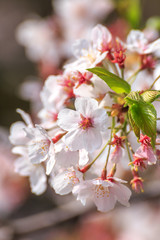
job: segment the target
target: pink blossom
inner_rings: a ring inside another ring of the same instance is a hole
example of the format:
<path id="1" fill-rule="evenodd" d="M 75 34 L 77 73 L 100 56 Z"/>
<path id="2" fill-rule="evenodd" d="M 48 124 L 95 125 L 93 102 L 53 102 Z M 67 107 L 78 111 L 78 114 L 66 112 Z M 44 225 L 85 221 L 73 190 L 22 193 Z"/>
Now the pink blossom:
<path id="1" fill-rule="evenodd" d="M 157 160 L 156 155 L 154 153 L 153 149 L 151 145 L 151 139 L 146 135 L 141 134 L 140 136 L 140 140 L 139 141 L 141 144 L 141 146 L 137 149 L 136 154 L 140 155 L 141 157 L 146 158 L 149 165 L 155 164 Z"/>

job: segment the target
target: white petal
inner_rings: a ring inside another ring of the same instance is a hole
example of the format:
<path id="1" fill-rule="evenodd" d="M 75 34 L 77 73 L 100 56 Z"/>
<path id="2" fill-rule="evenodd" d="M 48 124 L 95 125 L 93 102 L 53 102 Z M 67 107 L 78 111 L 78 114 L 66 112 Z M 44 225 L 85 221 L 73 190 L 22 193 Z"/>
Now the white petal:
<path id="1" fill-rule="evenodd" d="M 62 139 L 66 145 L 67 146 L 68 146 L 71 151 L 76 151 L 80 149 L 83 149 L 84 147 L 83 132 L 81 129 L 75 129 L 77 130 L 73 130 L 67 133 Z"/>
<path id="2" fill-rule="evenodd" d="M 40 141 L 34 141 L 36 142 L 31 141 L 30 145 L 28 145 L 28 149 L 30 161 L 35 164 L 36 164 L 46 161 L 48 159 L 48 155 L 49 147 L 48 143 L 45 143 L 47 142 L 42 140 Z"/>
<path id="3" fill-rule="evenodd" d="M 56 160 L 57 164 L 61 167 L 66 168 L 73 166 L 76 166 L 78 163 L 79 158 L 79 154 L 78 151 L 71 151 L 65 147 L 65 148 L 60 151 L 61 152 L 56 153 Z"/>
<path id="4" fill-rule="evenodd" d="M 80 119 L 80 114 L 77 112 L 73 110 L 68 109 L 64 109 L 60 111 L 58 115 L 58 119 L 57 124 L 63 129 L 67 131 L 69 131 L 73 129 L 77 128 L 78 124 L 78 122 L 79 122 L 81 118 Z"/>
<path id="5" fill-rule="evenodd" d="M 25 146 L 14 146 L 16 147 L 12 148 L 12 153 L 24 156 L 28 156 L 28 154 L 27 147 Z"/>
<path id="6" fill-rule="evenodd" d="M 129 201 L 131 194 L 131 192 L 129 188 L 122 184 L 118 183 L 114 183 L 114 188 L 113 186 L 110 190 L 110 192 L 116 196 L 117 201 L 118 201 L 123 205 L 128 207 L 130 205 L 128 201 Z"/>
<path id="7" fill-rule="evenodd" d="M 72 48 L 73 50 L 74 55 L 78 58 L 84 55 L 84 50 L 88 51 L 89 46 L 89 42 L 88 41 L 84 39 L 79 39 L 81 40 L 76 40 L 75 43 L 74 43 Z"/>
<path id="8" fill-rule="evenodd" d="M 17 145 L 22 145 L 27 143 L 28 142 L 28 138 L 26 136 L 26 132 L 25 134 L 24 128 L 26 128 L 26 125 L 22 122 L 16 122 L 12 124 L 10 130 L 10 134 L 9 139 L 12 144 Z"/>
<path id="9" fill-rule="evenodd" d="M 87 198 L 88 198 L 92 199 L 93 197 L 93 190 L 92 192 L 93 185 L 91 180 L 87 181 L 83 181 L 79 184 L 78 184 L 75 186 L 74 187 L 72 191 L 73 194 L 76 195 L 77 195 L 77 200 L 80 200 L 83 205 L 87 204 L 86 203 Z"/>
<path id="10" fill-rule="evenodd" d="M 98 107 L 98 102 L 94 99 L 90 98 L 86 98 L 80 97 L 78 98 L 76 98 L 75 103 L 75 107 L 77 111 L 81 113 L 84 117 L 90 117 L 93 111 L 97 109 Z"/>
<path id="11" fill-rule="evenodd" d="M 83 132 L 84 146 L 83 148 L 87 150 L 88 152 L 92 152 L 97 149 L 102 145 L 102 137 L 99 130 L 95 128 L 89 128 L 88 130 Z"/>
<path id="12" fill-rule="evenodd" d="M 76 174 L 75 171 L 69 170 L 68 171 L 67 169 L 62 172 L 56 175 L 51 182 L 51 184 L 57 194 L 63 195 L 67 194 L 71 192 L 75 184 L 77 184 L 79 181 L 75 174 Z"/>
<path id="13" fill-rule="evenodd" d="M 109 193 L 105 193 L 104 196 L 102 192 L 102 195 L 95 195 L 94 198 L 94 202 L 97 207 L 98 210 L 102 212 L 107 212 L 113 209 L 115 205 L 116 201 L 116 200 L 113 194 Z"/>
<path id="14" fill-rule="evenodd" d="M 148 45 L 146 50 L 143 52 L 146 54 L 152 53 L 157 51 L 160 50 L 160 39 L 157 39 L 157 40 L 153 42 Z"/>
<path id="15" fill-rule="evenodd" d="M 102 131 L 105 131 L 108 127 L 108 117 L 106 111 L 103 109 L 98 109 L 94 111 L 92 117 L 93 115 L 93 121 L 94 121 L 93 125 L 97 128 Z"/>
<path id="16" fill-rule="evenodd" d="M 46 184 L 47 179 L 43 168 L 42 166 L 37 166 L 35 170 L 30 174 L 30 180 L 31 188 L 32 192 L 36 194 L 36 195 L 40 195 L 41 194 L 45 191 L 47 187 L 47 182 Z"/>
<path id="17" fill-rule="evenodd" d="M 111 34 L 107 28 L 100 24 L 98 24 L 92 29 L 91 36 L 92 41 L 93 39 L 93 44 L 96 48 L 100 50 L 103 43 L 104 41 L 106 45 L 108 43 L 112 40 L 112 36 Z"/>
<path id="18" fill-rule="evenodd" d="M 89 159 L 88 153 L 85 149 L 81 149 L 80 151 L 79 149 L 79 165 L 82 166 L 86 165 L 88 163 Z"/>
<path id="19" fill-rule="evenodd" d="M 48 176 L 51 172 L 56 162 L 55 155 L 55 150 L 53 145 L 52 142 L 50 146 L 48 160 L 46 164 L 46 173 Z"/>
<path id="20" fill-rule="evenodd" d="M 140 53 L 143 53 L 148 42 L 146 38 L 145 37 L 144 33 L 138 30 L 131 30 L 127 38 L 127 48 L 132 51 L 136 51 Z"/>
<path id="21" fill-rule="evenodd" d="M 15 110 L 18 112 L 16 113 L 19 113 L 27 125 L 31 126 L 32 128 L 33 126 L 33 124 L 29 115 L 30 114 L 25 113 L 23 110 L 19 109 Z"/>
<path id="22" fill-rule="evenodd" d="M 29 176 L 33 170 L 33 165 L 30 163 L 28 158 L 26 157 L 28 156 L 23 156 L 25 157 L 21 157 L 17 159 L 16 160 L 14 164 L 15 170 L 15 172 L 19 173 L 21 176 Z"/>

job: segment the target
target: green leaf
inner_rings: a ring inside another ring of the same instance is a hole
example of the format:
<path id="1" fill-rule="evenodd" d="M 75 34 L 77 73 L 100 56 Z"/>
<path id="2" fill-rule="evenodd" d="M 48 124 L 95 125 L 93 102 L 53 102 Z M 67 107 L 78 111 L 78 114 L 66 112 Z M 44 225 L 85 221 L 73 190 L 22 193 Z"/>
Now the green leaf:
<path id="1" fill-rule="evenodd" d="M 141 16 L 141 11 L 140 0 L 129 0 L 128 2 L 128 6 L 126 10 L 126 17 L 132 28 L 139 28 Z"/>
<path id="2" fill-rule="evenodd" d="M 125 97 L 125 102 L 129 105 L 131 105 L 140 101 L 143 101 L 142 97 L 140 96 L 139 92 L 133 92 L 135 91 L 131 92 Z"/>
<path id="3" fill-rule="evenodd" d="M 113 0 L 115 4 L 116 9 L 120 15 L 121 16 L 123 16 L 127 21 L 130 24 L 131 28 L 138 28 L 140 27 L 141 13 L 142 12 L 141 7 L 141 0 Z"/>
<path id="4" fill-rule="evenodd" d="M 156 132 L 156 123 L 157 115 L 156 111 L 154 107 L 151 103 L 141 102 L 137 102 L 139 103 L 133 104 L 134 105 L 130 106 L 130 110 L 131 117 L 136 125 L 137 125 L 137 127 L 141 129 L 143 133 L 150 137 L 151 137 L 151 142 L 153 147 L 155 146 Z"/>
<path id="5" fill-rule="evenodd" d="M 126 81 L 114 74 L 104 69 L 99 67 L 95 67 L 95 68 L 86 69 L 89 71 L 95 74 L 99 77 L 104 80 L 111 89 L 117 93 L 127 93 L 127 94 L 131 91 L 131 87 L 130 86 Z"/>
<path id="6" fill-rule="evenodd" d="M 136 124 L 131 115 L 130 108 L 128 112 L 128 113 L 130 124 L 135 134 L 139 139 L 140 137 L 140 129 Z"/>
<path id="7" fill-rule="evenodd" d="M 146 91 L 140 95 L 144 101 L 150 103 L 157 99 L 159 96 L 160 98 L 160 91 L 152 90 L 148 91 Z"/>

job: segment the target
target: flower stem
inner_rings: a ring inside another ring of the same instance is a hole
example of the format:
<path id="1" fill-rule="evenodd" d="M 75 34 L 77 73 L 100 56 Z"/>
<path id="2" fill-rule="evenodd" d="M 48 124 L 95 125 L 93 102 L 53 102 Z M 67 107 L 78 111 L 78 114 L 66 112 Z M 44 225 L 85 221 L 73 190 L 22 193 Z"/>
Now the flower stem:
<path id="1" fill-rule="evenodd" d="M 109 158 L 110 155 L 111 145 L 109 145 L 108 153 L 107 156 L 104 168 L 102 169 L 106 171 Z M 111 133 L 109 142 L 111 142 L 113 133 L 113 131 L 115 124 L 115 119 L 113 116 L 112 121 Z"/>
<path id="2" fill-rule="evenodd" d="M 126 137 L 125 142 L 127 151 L 130 163 L 131 161 L 132 163 L 132 160 L 129 147 L 128 143 L 128 139 Z"/>
<path id="3" fill-rule="evenodd" d="M 140 68 L 134 72 L 134 73 L 127 79 L 127 82 L 129 82 L 132 84 L 135 81 L 135 78 L 139 72 L 141 71 L 141 68 Z M 133 78 L 134 78 L 134 79 Z M 133 79 L 133 80 L 132 79 Z M 132 80 L 132 81 L 131 81 Z"/>
<path id="4" fill-rule="evenodd" d="M 84 173 L 88 170 L 90 169 L 90 168 L 95 162 L 104 151 L 108 144 L 109 144 L 110 140 L 109 140 L 101 150 L 97 156 L 93 159 L 91 163 L 88 164 L 81 169 L 78 170 L 82 172 Z"/>
<path id="5" fill-rule="evenodd" d="M 121 76 L 123 80 L 124 78 L 124 68 L 121 68 Z"/>
<path id="6" fill-rule="evenodd" d="M 159 78 L 160 78 L 160 74 L 154 81 L 148 90 L 151 90 L 154 85 Z"/>

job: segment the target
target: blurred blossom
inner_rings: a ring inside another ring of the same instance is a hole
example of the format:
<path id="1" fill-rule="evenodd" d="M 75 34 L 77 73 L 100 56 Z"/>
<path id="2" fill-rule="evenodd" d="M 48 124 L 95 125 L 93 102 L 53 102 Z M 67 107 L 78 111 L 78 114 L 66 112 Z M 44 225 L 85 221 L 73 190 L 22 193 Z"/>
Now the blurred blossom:
<path id="1" fill-rule="evenodd" d="M 18 41 L 20 44 L 25 46 L 26 48 L 26 53 L 29 58 L 31 60 L 36 62 L 41 60 L 49 62 L 52 62 L 54 58 L 54 62 L 57 66 L 59 64 L 59 60 L 58 56 L 59 56 L 57 48 L 58 42 L 57 44 L 54 32 L 54 29 L 51 28 L 47 20 L 44 20 L 39 18 L 31 20 L 26 20 L 25 22 L 21 23 L 16 33 L 16 37 Z"/>
<path id="2" fill-rule="evenodd" d="M 27 199 L 26 198 L 28 194 L 28 185 L 26 179 L 22 178 L 17 174 L 15 173 L 14 168 L 14 161 L 15 157 L 11 154 L 11 146 L 8 139 L 8 133 L 5 129 L 1 128 L 0 129 L 0 166 L 1 164 L 0 173 L 0 218 L 10 213 L 21 204 L 23 203 L 24 199 Z"/>

